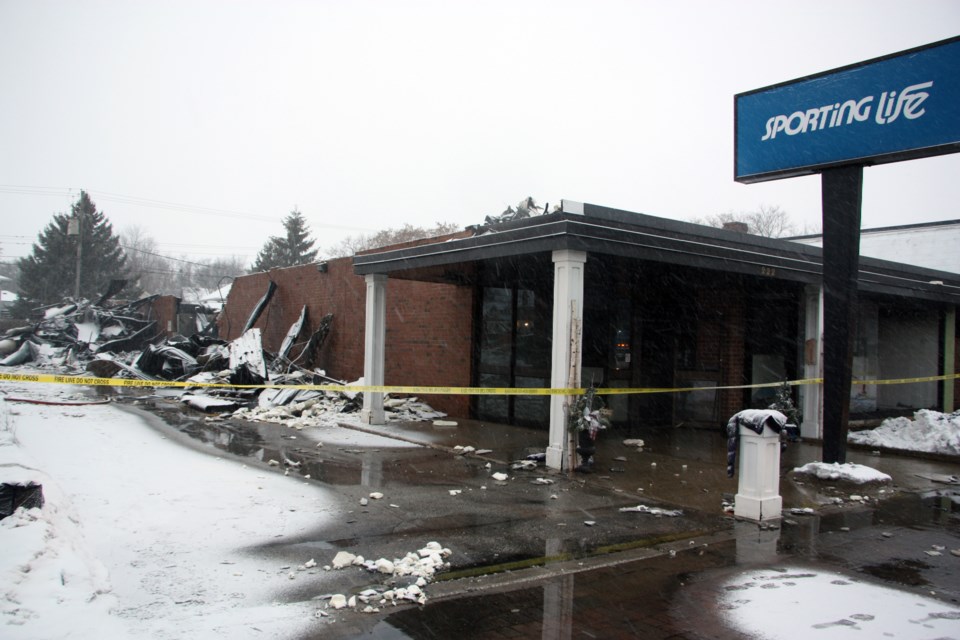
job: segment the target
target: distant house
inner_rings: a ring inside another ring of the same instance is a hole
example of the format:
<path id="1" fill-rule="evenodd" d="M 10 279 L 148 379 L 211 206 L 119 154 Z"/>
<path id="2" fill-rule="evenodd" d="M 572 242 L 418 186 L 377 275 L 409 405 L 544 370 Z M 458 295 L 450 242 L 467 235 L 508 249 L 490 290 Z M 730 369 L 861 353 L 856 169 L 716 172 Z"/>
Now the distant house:
<path id="1" fill-rule="evenodd" d="M 866 256 L 960 274 L 960 219 L 952 221 L 912 224 L 860 230 L 860 254 Z M 822 234 L 801 236 L 787 239 L 800 243 L 822 247 Z"/>
<path id="2" fill-rule="evenodd" d="M 18 295 L 12 291 L 0 290 L 0 318 L 10 318 L 10 309 L 14 303 L 18 300 Z"/>
<path id="3" fill-rule="evenodd" d="M 716 426 L 741 409 L 769 405 L 771 390 L 743 386 L 822 376 L 822 250 L 818 247 L 565 200 L 559 212 L 489 224 L 473 232 L 364 252 L 353 257 L 236 278 L 219 323 L 221 337 L 234 338 L 272 280 L 278 287 L 259 321 L 266 349 L 275 350 L 305 304 L 312 329 L 324 314 L 334 314 L 330 337 L 313 364 L 342 379 L 364 378 L 367 384 L 536 389 L 590 386 L 635 391 L 606 396 L 615 427 L 625 430 L 693 424 Z M 863 256 L 859 270 L 860 312 L 855 338 L 854 377 L 863 380 L 935 376 L 957 372 L 957 307 L 960 303 L 960 276 L 954 273 Z M 455 416 L 543 428 L 548 466 L 562 467 L 566 449 L 565 397 L 539 394 L 500 394 L 434 396 L 427 401 Z M 851 390 L 851 412 L 871 413 L 919 408 L 953 409 L 958 383 L 930 381 L 895 385 L 859 385 Z M 821 390 L 815 383 L 798 387 L 804 438 L 822 438 Z M 384 420 L 381 393 L 364 394 L 364 419 L 372 423 Z"/>

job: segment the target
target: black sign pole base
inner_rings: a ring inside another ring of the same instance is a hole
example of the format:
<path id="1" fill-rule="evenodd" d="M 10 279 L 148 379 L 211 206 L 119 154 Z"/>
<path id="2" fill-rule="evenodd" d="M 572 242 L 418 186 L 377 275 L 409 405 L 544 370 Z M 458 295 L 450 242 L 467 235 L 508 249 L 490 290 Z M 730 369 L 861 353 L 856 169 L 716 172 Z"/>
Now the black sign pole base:
<path id="1" fill-rule="evenodd" d="M 829 168 L 822 172 L 823 268 L 824 305 L 823 423 L 822 459 L 826 463 L 845 463 L 852 379 L 853 338 L 857 320 L 857 285 L 862 194 L 862 165 Z"/>

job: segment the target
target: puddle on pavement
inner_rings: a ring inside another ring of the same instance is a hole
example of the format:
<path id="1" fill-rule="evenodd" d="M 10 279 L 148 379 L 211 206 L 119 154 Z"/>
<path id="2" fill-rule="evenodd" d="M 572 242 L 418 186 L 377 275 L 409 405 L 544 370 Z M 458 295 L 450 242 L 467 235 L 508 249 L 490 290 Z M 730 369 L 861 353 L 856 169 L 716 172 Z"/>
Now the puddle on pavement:
<path id="1" fill-rule="evenodd" d="M 929 580 L 923 577 L 923 571 L 932 568 L 929 564 L 916 560 L 899 559 L 888 562 L 863 567 L 863 571 L 870 575 L 883 580 L 909 586 L 925 586 L 930 584 Z"/>
<path id="2" fill-rule="evenodd" d="M 628 637 L 699 637 L 690 633 L 692 626 L 686 616 L 674 611 L 673 603 L 698 572 L 733 566 L 735 554 L 733 541 L 704 548 L 702 554 L 691 552 L 651 559 L 549 578 L 534 586 L 473 597 L 429 603 L 423 608 L 409 608 L 389 614 L 363 637 L 378 638 L 539 638 L 568 637 L 605 638 Z"/>
<path id="3" fill-rule="evenodd" d="M 812 574 L 841 567 L 849 583 L 885 585 L 889 589 L 906 589 L 936 605 L 929 592 L 939 592 L 940 602 L 956 602 L 960 589 L 950 556 L 939 568 L 923 552 L 932 540 L 953 540 L 951 549 L 958 546 L 960 502 L 956 490 L 946 489 L 918 494 L 901 494 L 866 508 L 850 507 L 810 517 L 792 517 L 796 524 L 781 524 L 780 528 L 762 528 L 750 523 L 737 522 L 735 539 L 681 551 L 673 557 L 663 556 L 544 578 L 517 588 L 488 586 L 490 593 L 428 602 L 426 606 L 385 613 L 384 618 L 369 623 L 365 631 L 348 637 L 389 638 L 462 638 L 621 637 L 741 638 L 742 631 L 726 626 L 717 607 L 717 599 L 731 579 L 760 567 L 783 567 L 797 562 Z M 484 577 L 471 581 L 465 590 L 484 590 Z M 487 569 L 509 571 L 508 562 Z"/>
<path id="4" fill-rule="evenodd" d="M 889 526 L 922 527 L 960 525 L 960 491 L 953 489 L 942 489 L 915 494 L 911 493 L 897 495 L 883 499 L 874 505 L 868 507 L 849 509 L 849 507 L 820 517 L 820 532 L 835 531 L 847 528 L 854 529 L 874 525 Z"/>
<path id="5" fill-rule="evenodd" d="M 330 485 L 382 487 L 386 484 L 447 485 L 453 482 L 486 476 L 483 460 L 454 456 L 447 452 L 420 446 L 381 447 L 328 445 L 318 448 L 313 441 L 284 426 L 267 424 L 224 421 L 209 421 L 193 415 L 179 407 L 150 402 L 149 410 L 171 428 L 195 441 L 241 458 L 247 458 Z"/>

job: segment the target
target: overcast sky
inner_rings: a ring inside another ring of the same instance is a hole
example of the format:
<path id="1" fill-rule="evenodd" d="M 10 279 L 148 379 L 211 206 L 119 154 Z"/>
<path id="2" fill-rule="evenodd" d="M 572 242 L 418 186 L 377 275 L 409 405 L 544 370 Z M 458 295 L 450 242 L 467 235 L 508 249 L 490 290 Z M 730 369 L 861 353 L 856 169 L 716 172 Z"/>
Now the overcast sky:
<path id="1" fill-rule="evenodd" d="M 775 204 L 801 225 L 820 225 L 820 179 L 814 176 L 747 185 L 733 182 L 733 96 L 738 93 L 940 40 L 960 34 L 960 1 L 948 0 L 759 2 L 673 1 L 362 1 L 90 1 L 0 0 L 0 260 L 23 256 L 55 212 L 66 212 L 84 188 L 119 231 L 137 224 L 167 253 L 205 258 L 234 254 L 252 259 L 267 236 L 282 234 L 281 220 L 296 207 L 304 214 L 321 249 L 352 235 L 403 225 L 474 224 L 529 195 L 541 203 L 572 199 L 681 220 Z M 862 220 L 864 228 L 960 218 L 960 154 L 866 168 Z"/>

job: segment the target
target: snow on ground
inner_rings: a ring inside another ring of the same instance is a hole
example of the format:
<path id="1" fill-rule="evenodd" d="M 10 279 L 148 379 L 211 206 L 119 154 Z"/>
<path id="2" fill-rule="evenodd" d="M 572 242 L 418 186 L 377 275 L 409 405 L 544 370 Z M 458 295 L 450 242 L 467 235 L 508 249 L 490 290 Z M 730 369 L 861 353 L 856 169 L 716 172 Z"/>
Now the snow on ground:
<path id="1" fill-rule="evenodd" d="M 42 509 L 20 510 L 0 523 L 0 638 L 203 638 L 290 637 L 314 624 L 315 602 L 285 603 L 282 593 L 307 576 L 248 550 L 252 547 L 307 532 L 329 519 L 336 496 L 330 490 L 185 448 L 170 441 L 135 417 L 107 405 L 62 407 L 34 405 L 0 401 L 0 482 L 34 482 L 42 484 L 46 503 Z M 2 390 L 7 396 L 60 398 L 78 395 L 77 390 L 49 385 L 18 387 L 4 383 Z"/>
<path id="2" fill-rule="evenodd" d="M 791 640 L 805 637 L 827 640 L 851 638 L 876 638 L 907 639 L 956 637 L 960 618 L 960 609 L 935 599 L 868 583 L 837 573 L 793 567 L 758 570 L 741 574 L 726 584 L 718 605 L 729 623 L 749 637 L 761 637 L 767 640 Z M 806 612 L 801 616 L 797 616 L 798 609 Z"/>
<path id="3" fill-rule="evenodd" d="M 876 447 L 953 455 L 960 455 L 960 410 L 949 415 L 930 410 L 918 410 L 912 419 L 901 417 L 887 419 L 876 429 L 848 433 L 848 442 Z"/>
<path id="4" fill-rule="evenodd" d="M 887 419 L 876 429 L 848 433 L 848 442 L 874 447 L 953 455 L 960 455 L 960 411 L 948 415 L 930 410 L 918 410 L 913 420 L 903 417 Z M 871 482 L 890 482 L 891 476 L 866 466 L 850 463 L 845 464 L 813 462 L 795 469 L 794 472 L 814 475 L 821 479 L 834 480 L 843 480 L 859 484 Z"/>
<path id="5" fill-rule="evenodd" d="M 809 474 L 825 480 L 842 480 L 859 484 L 874 482 L 889 482 L 893 479 L 889 475 L 867 466 L 851 463 L 840 464 L 836 463 L 811 462 L 794 469 L 795 473 Z"/>

